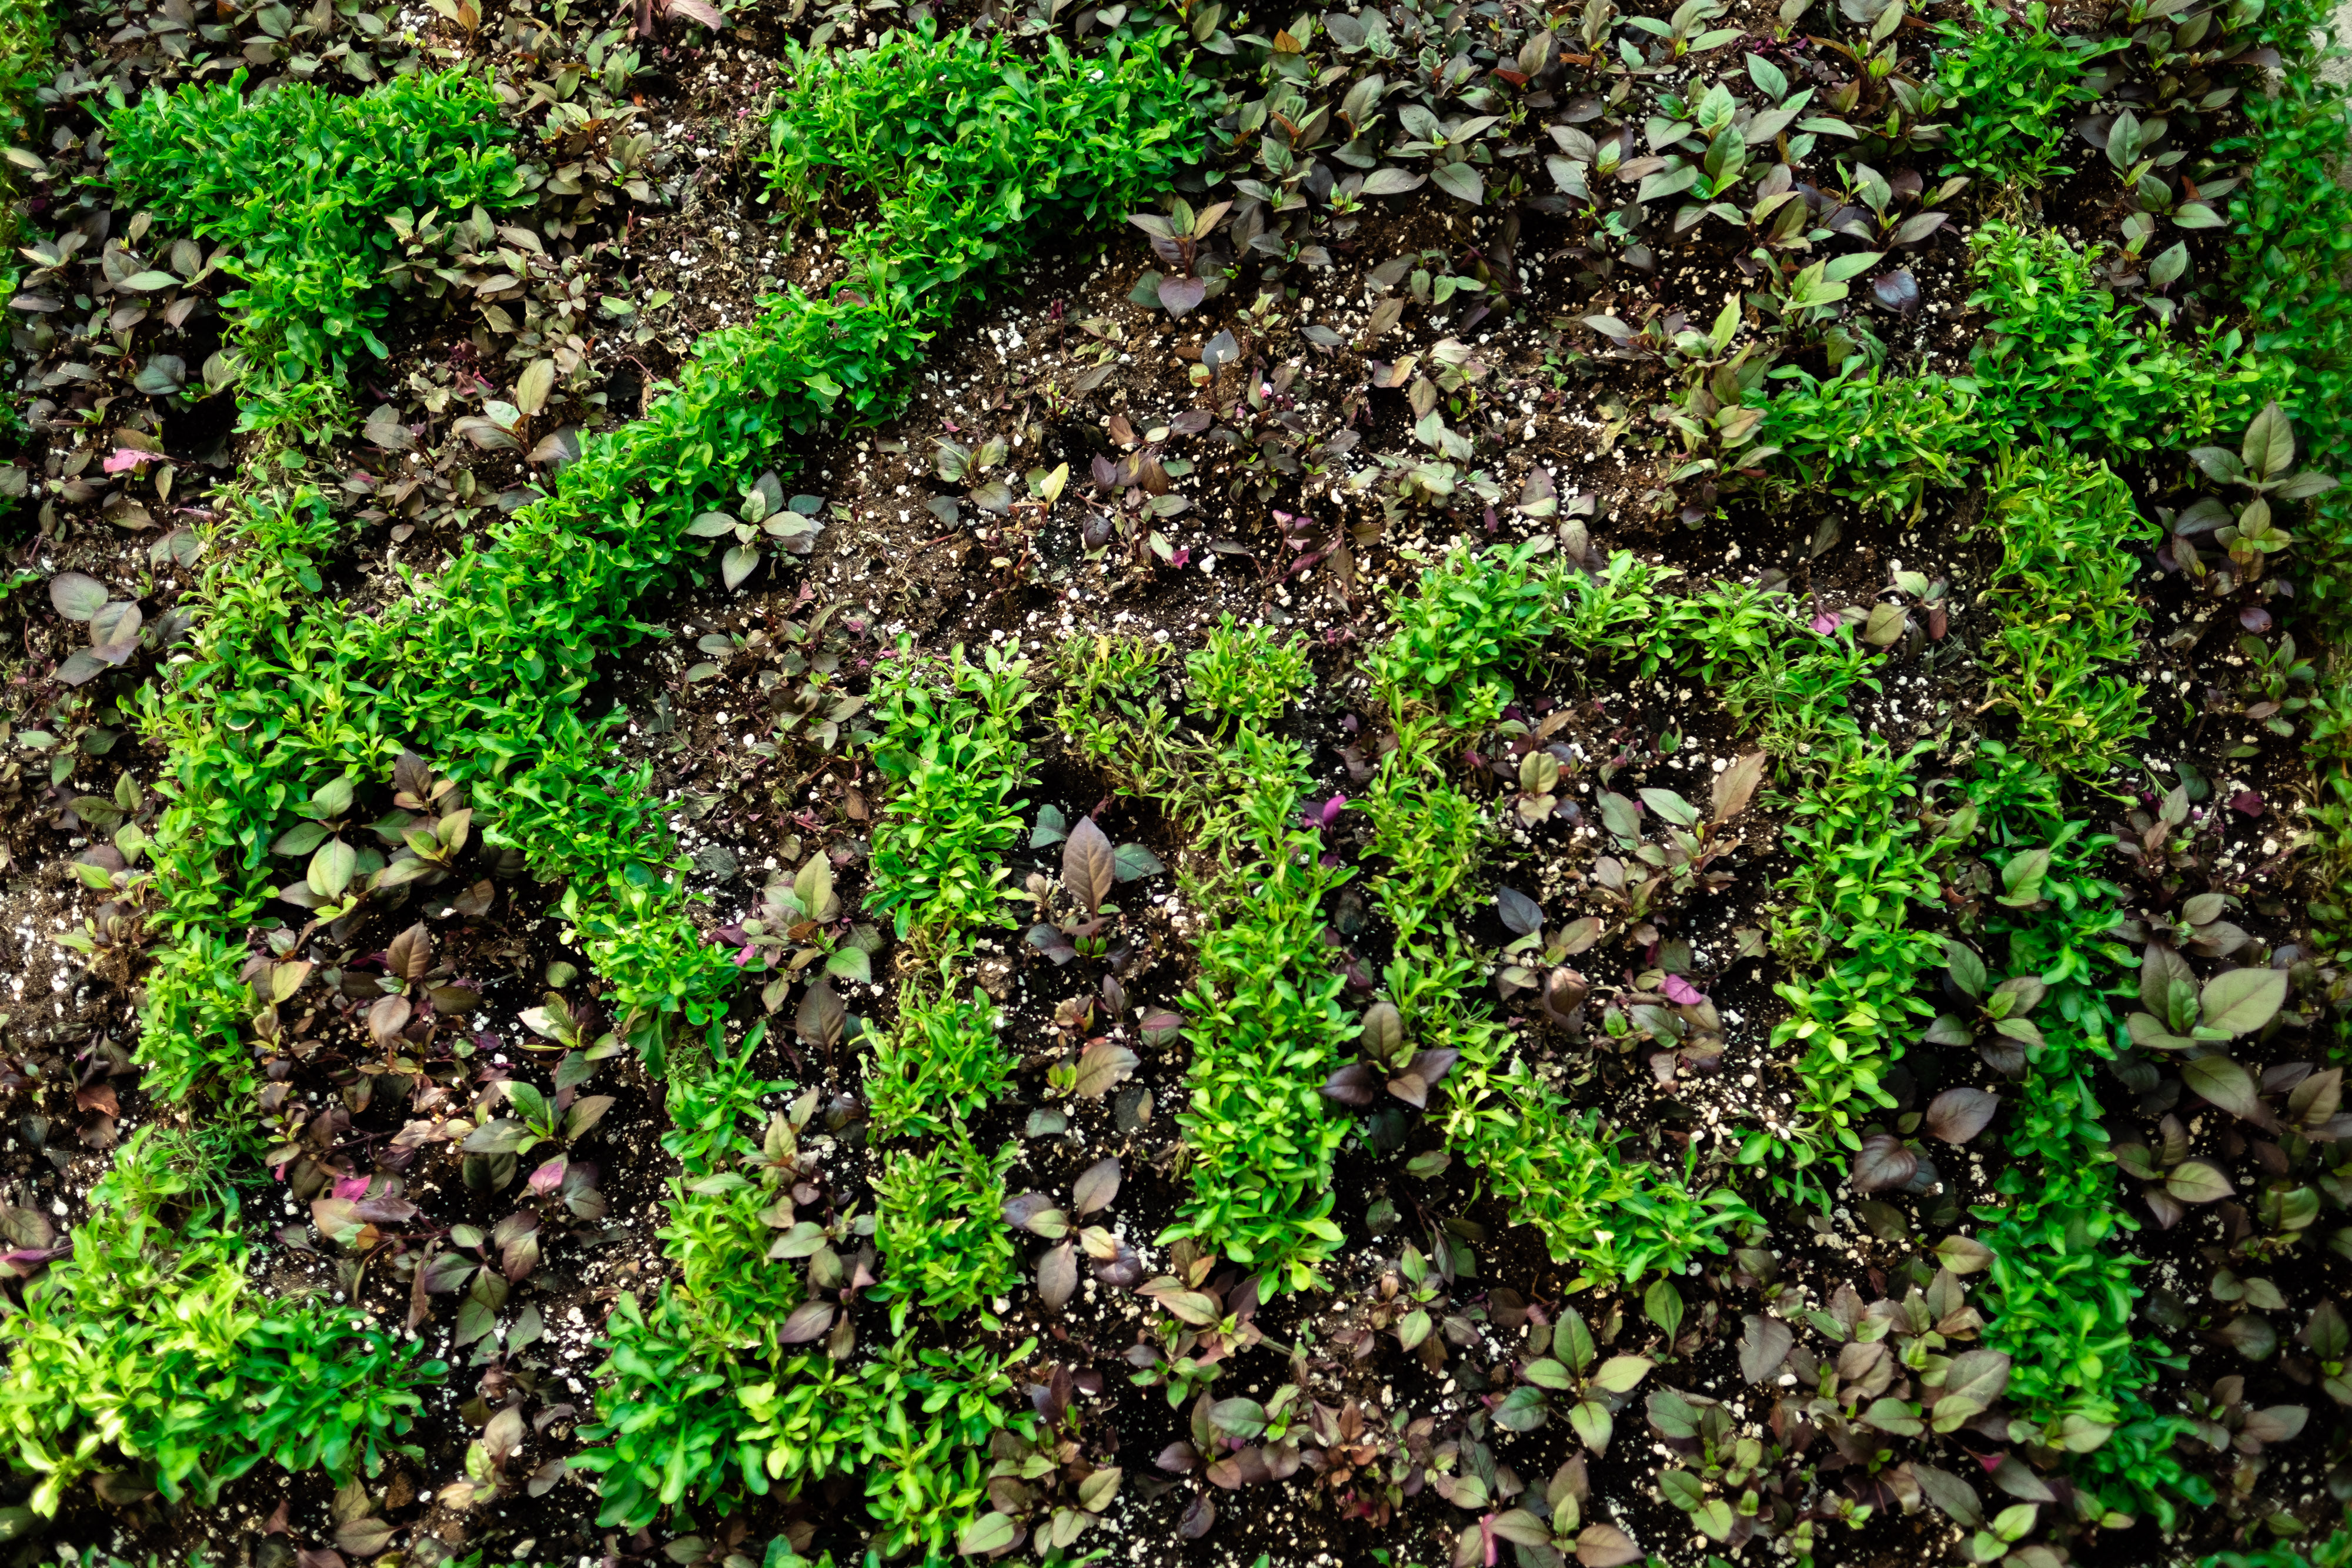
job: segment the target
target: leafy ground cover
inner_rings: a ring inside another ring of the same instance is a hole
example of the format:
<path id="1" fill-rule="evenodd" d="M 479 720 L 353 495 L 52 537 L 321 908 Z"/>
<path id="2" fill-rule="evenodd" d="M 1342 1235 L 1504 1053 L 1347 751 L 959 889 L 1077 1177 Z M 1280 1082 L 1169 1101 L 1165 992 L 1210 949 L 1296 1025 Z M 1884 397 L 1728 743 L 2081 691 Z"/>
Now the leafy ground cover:
<path id="1" fill-rule="evenodd" d="M 2346 108 L 2319 13 L 2292 5 L 1681 5 L 1329 11 L 893 8 L 659 0 L 624 12 L 84 1 L 0 17 L 13 253 L 5 850 L 5 1493 L 0 1533 L 21 1562 L 849 1562 L 2329 1563 L 2347 1557 L 2345 1133 L 2352 715 L 2343 671 Z"/>

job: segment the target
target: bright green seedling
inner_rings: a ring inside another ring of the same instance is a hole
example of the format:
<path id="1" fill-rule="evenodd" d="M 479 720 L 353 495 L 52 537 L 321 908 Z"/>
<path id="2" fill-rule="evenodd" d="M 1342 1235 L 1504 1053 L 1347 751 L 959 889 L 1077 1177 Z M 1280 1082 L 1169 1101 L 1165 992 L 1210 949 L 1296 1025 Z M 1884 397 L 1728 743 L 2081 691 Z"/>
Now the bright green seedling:
<path id="1" fill-rule="evenodd" d="M 1264 727 L 1280 716 L 1312 679 L 1303 632 L 1285 635 L 1274 626 L 1239 626 L 1229 613 L 1208 633 L 1204 647 L 1186 656 L 1186 671 L 1194 705 L 1222 717 Z"/>

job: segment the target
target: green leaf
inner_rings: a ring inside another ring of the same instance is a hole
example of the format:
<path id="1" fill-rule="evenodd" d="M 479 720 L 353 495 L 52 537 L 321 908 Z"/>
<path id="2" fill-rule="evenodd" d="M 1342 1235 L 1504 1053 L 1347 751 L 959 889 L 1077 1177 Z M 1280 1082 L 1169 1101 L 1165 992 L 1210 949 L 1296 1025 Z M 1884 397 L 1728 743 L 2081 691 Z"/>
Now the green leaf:
<path id="1" fill-rule="evenodd" d="M 1496 1425 L 1508 1431 L 1522 1432 L 1534 1430 L 1543 1426 L 1549 1418 L 1549 1402 L 1542 1389 L 1522 1385 L 1512 1389 L 1494 1410 L 1493 1418 Z"/>
<path id="2" fill-rule="evenodd" d="M 1637 1355 L 1616 1355 L 1603 1362 L 1593 1375 L 1593 1385 L 1610 1393 L 1620 1394 L 1630 1392 L 1655 1364 L 1647 1358 Z"/>
<path id="3" fill-rule="evenodd" d="M 1431 176 L 1434 183 L 1465 203 L 1475 205 L 1483 204 L 1485 194 L 1485 181 L 1475 167 L 1466 162 L 1441 163 L 1433 169 Z"/>
<path id="4" fill-rule="evenodd" d="M 2164 1189 L 2179 1202 L 2200 1204 L 2216 1202 L 2230 1197 L 2234 1189 L 2224 1173 L 2210 1162 L 2193 1159 L 2182 1162 L 2166 1174 Z"/>
<path id="5" fill-rule="evenodd" d="M 2266 403 L 2250 424 L 2241 447 L 2244 467 L 2256 477 L 2264 480 L 2285 473 L 2293 465 L 2296 450 L 2291 424 L 2281 404 L 2274 400 Z"/>
<path id="6" fill-rule="evenodd" d="M 2205 984 L 2200 998 L 2203 1025 L 2234 1038 L 2251 1033 L 2268 1024 L 2283 1008 L 2289 993 L 2289 977 L 2285 970 L 2242 968 L 2219 973 Z"/>
<path id="7" fill-rule="evenodd" d="M 1605 1454 L 1613 1431 L 1613 1418 L 1607 1406 L 1597 1400 L 1587 1399 L 1571 1407 L 1568 1414 L 1569 1424 L 1585 1448 L 1597 1456 Z"/>
<path id="8" fill-rule="evenodd" d="M 310 889 L 324 900 L 339 899 L 350 886 L 355 874 L 357 857 L 355 850 L 341 840 L 336 839 L 322 844 L 310 861 L 306 879 Z"/>
<path id="9" fill-rule="evenodd" d="M 1125 883 L 1164 873 L 1167 867 L 1152 852 L 1141 844 L 1128 843 L 1117 846 L 1113 857 L 1115 881 Z"/>
<path id="10" fill-rule="evenodd" d="M 1019 1540 L 1022 1532 L 1020 1525 L 1008 1514 L 992 1511 L 978 1516 L 959 1531 L 955 1548 L 960 1555 L 973 1556 L 992 1554 L 1008 1550 Z"/>

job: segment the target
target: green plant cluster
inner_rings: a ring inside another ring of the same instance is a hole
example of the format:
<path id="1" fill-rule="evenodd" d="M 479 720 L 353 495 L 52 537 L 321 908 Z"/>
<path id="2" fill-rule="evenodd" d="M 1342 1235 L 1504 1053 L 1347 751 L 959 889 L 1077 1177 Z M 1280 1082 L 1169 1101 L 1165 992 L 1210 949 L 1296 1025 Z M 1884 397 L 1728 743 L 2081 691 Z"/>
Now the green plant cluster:
<path id="1" fill-rule="evenodd" d="M 1980 450 L 2011 441 L 2074 442 L 2121 455 L 2189 446 L 2222 429 L 2239 430 L 2266 397 L 2274 369 L 2242 353 L 2239 335 L 2216 329 L 2185 346 L 2148 330 L 2142 317 L 2105 285 L 2099 272 L 2101 246 L 2079 245 L 2052 229 L 1988 223 L 1970 235 L 1972 275 L 1979 287 L 1968 303 L 1988 317 L 1970 364 L 1979 419 L 1986 428 L 1976 438 Z"/>
<path id="2" fill-rule="evenodd" d="M 893 1322 L 902 1326 L 912 1304 L 946 1317 L 959 1316 L 1011 1289 L 1015 1249 L 1003 1215 L 1004 1175 L 1016 1152 L 1011 1144 L 991 1156 L 975 1148 L 963 1123 L 1001 1092 L 1014 1063 L 996 1036 L 993 1008 L 982 993 L 958 998 L 974 936 L 1007 924 L 1004 858 L 1019 836 L 1032 763 L 1019 725 L 1033 698 L 1026 661 L 993 646 L 975 664 L 955 648 L 942 668 L 903 649 L 877 676 L 875 709 L 881 724 L 871 751 L 877 768 L 894 786 L 874 832 L 866 906 L 940 956 L 936 999 L 908 983 L 897 1030 L 876 1043 L 868 1077 L 877 1134 L 924 1136 L 928 1150 L 892 1150 L 876 1181 L 877 1240 L 886 1266 L 876 1299 L 892 1301 Z"/>
<path id="3" fill-rule="evenodd" d="M 721 1040 L 733 961 L 697 932 L 663 816 L 644 779 L 611 768 L 610 726 L 581 704 L 600 656 L 661 633 L 630 611 L 694 546 L 688 526 L 740 475 L 773 464 L 779 441 L 834 413 L 877 408 L 917 349 L 904 282 L 868 297 L 777 298 L 755 322 L 707 336 L 672 391 L 635 423 L 589 436 L 551 489 L 373 618 L 326 598 L 322 568 L 341 542 L 342 525 L 317 491 L 247 485 L 200 588 L 200 632 L 143 716 L 173 753 L 168 807 L 154 831 L 153 928 L 161 936 L 140 1046 L 150 1090 L 176 1100 L 202 1091 L 234 1113 L 255 1084 L 244 936 L 291 867 L 281 862 L 290 827 L 339 821 L 414 748 L 466 787 L 488 842 L 524 851 L 539 875 L 566 884 L 559 913 L 604 978 L 625 1034 L 657 1074 L 673 1069 L 679 1156 L 689 1166 L 665 1232 L 681 1270 L 648 1312 L 633 1303 L 614 1317 L 603 1448 L 581 1464 L 604 1478 L 607 1521 L 644 1525 L 665 1504 L 768 1481 L 867 1467 L 887 1551 L 947 1552 L 956 1499 L 968 1513 L 983 1497 L 968 1428 L 996 1429 L 1003 1374 L 901 1349 L 860 1368 L 834 1405 L 812 1406 L 835 1435 L 803 1446 L 802 1393 L 845 1386 L 827 1358 L 800 1354 L 785 1377 L 774 1311 L 798 1299 L 789 1267 L 768 1256 L 777 1159 L 741 1125 L 767 1090 Z M 1127 136 L 1131 108 L 1183 104 L 1181 71 L 1123 43 L 1091 59 L 1056 56 L 1045 104 L 1066 135 Z M 337 838 L 319 846 L 310 882 L 341 916 L 414 877 L 406 854 L 364 859 Z M 191 179 L 172 146 L 175 113 L 256 151 L 277 120 L 220 126 L 218 107 L 186 99 L 152 107 L 118 136 Z M 1038 218 L 1131 201 L 1179 155 L 1173 145 L 1127 165 L 1126 183 L 1073 181 L 1036 194 Z M 320 1378 L 357 1418 L 399 1409 L 397 1372 L 353 1354 L 348 1378 Z M 1001 267 L 940 273 L 929 253 L 905 258 L 940 318 Z M 907 175 L 955 190 L 985 189 L 992 177 L 947 139 Z M 803 62 L 808 78 L 876 71 L 864 55 Z M 669 1043 L 699 1035 L 709 1057 L 670 1061 Z M 1009 230 L 992 254 L 1002 260 L 1044 233 Z M 967 55 L 976 45 L 924 37 L 923 48 Z M 786 1392 L 753 1408 L 754 1376 Z M 230 1414 L 198 1403 L 191 1420 L 220 1422 Z M 290 1444 L 281 1458 L 319 1458 L 320 1447 Z M 897 60 L 919 82 L 919 54 Z M 339 1428 L 311 1421 L 321 1444 Z"/>
<path id="4" fill-rule="evenodd" d="M 2022 755 L 1988 742 L 1964 790 L 1986 833 L 1988 857 L 2008 886 L 2033 879 L 2034 898 L 1988 904 L 1981 935 L 1988 945 L 2006 942 L 2009 972 L 2036 976 L 2051 993 L 2036 1009 L 2041 1042 L 2029 1048 L 2008 1144 L 2013 1162 L 1995 1185 L 2007 1202 L 1980 1210 L 1978 1239 L 1993 1253 L 1986 1295 L 1991 1310 L 1985 1343 L 2015 1357 L 2009 1396 L 2051 1446 L 2079 1456 L 2075 1478 L 2115 1509 L 2152 1515 L 2163 1530 L 2173 1529 L 2180 1502 L 2210 1503 L 2210 1487 L 2169 1451 L 2189 1423 L 2154 1413 L 2147 1396 L 2166 1370 L 2185 1367 L 2135 1332 L 2135 1259 L 2114 1249 L 2126 1228 L 2090 1071 L 2115 1054 L 2125 1030 L 2111 998 L 2134 996 L 2130 950 L 2114 939 L 2122 891 L 2095 873 L 2113 839 L 2087 833 L 2063 805 L 2059 779 Z"/>
<path id="5" fill-rule="evenodd" d="M 268 1459 L 296 1472 L 322 1465 L 336 1480 L 380 1472 L 388 1456 L 423 1454 L 403 1441 L 421 1404 L 417 1390 L 446 1372 L 353 1311 L 312 1301 L 268 1301 L 249 1284 L 239 1200 L 228 1179 L 226 1142 L 148 1128 L 125 1143 L 91 1196 L 90 1218 L 74 1233 L 72 1251 L 26 1286 L 23 1309 L 0 1324 L 11 1374 L 0 1388 L 0 1425 L 18 1466 L 39 1476 L 29 1500 L 37 1513 L 54 1514 L 70 1487 L 123 1457 L 148 1472 L 166 1500 L 212 1505 L 223 1487 Z"/>
<path id="6" fill-rule="evenodd" d="M 1773 1164 L 1774 1179 L 1794 1196 L 1821 1195 L 1804 1173 L 1820 1160 L 1861 1148 L 1863 1124 L 1896 1104 L 1880 1081 L 1903 1053 L 1903 1038 L 1935 1009 L 1916 994 L 1920 979 L 1943 963 L 1943 940 L 1912 923 L 1910 901 L 1935 902 L 1941 892 L 1937 868 L 1955 839 L 1925 818 L 1913 767 L 1921 753 L 1896 754 L 1877 739 L 1849 734 L 1811 761 L 1804 787 L 1796 796 L 1783 840 L 1798 868 L 1777 886 L 1790 897 L 1775 916 L 1774 942 L 1794 971 L 1812 973 L 1775 986 L 1790 1012 L 1773 1030 L 1773 1050 L 1795 1045 L 1796 1104 L 1790 1125 L 1753 1132 L 1740 1151 L 1743 1164 Z"/>
<path id="7" fill-rule="evenodd" d="M 1032 700 L 1025 663 L 992 647 L 976 664 L 956 649 L 950 658 L 944 689 L 936 687 L 926 666 L 905 651 L 877 675 L 874 705 L 882 730 L 872 755 L 893 790 L 873 835 L 872 885 L 866 906 L 890 920 L 901 940 L 918 927 L 949 940 L 1005 925 L 1004 856 L 1020 834 L 1030 762 L 1018 733 L 1020 717 Z"/>
<path id="8" fill-rule="evenodd" d="M 1190 105 L 1202 86 L 1184 72 L 1172 32 L 1113 37 L 1099 55 L 1078 56 L 1056 35 L 1045 37 L 1041 60 L 1015 52 L 1009 37 L 959 31 L 941 37 L 929 17 L 845 57 L 794 51 L 797 85 L 772 122 L 765 153 L 772 192 L 812 208 L 835 174 L 876 201 L 875 216 L 848 246 L 892 292 L 920 301 L 929 325 L 1053 232 L 1121 216 L 1198 156 L 1201 137 Z"/>
<path id="9" fill-rule="evenodd" d="M 2200 1560 L 2196 1568 L 2352 1568 L 2352 1529 L 2339 1528 L 2325 1538 L 2302 1546 L 2275 1544 L 2251 1552 L 2224 1552 Z"/>
<path id="10" fill-rule="evenodd" d="M 48 4 L 27 0 L 0 14 L 0 147 L 31 147 L 38 123 L 35 104 L 37 90 L 47 85 L 49 56 L 57 26 Z M 0 160 L 0 241 L 13 247 L 17 228 L 14 204 L 19 191 L 15 166 Z M 11 285 L 16 275 L 13 266 L 0 265 L 0 285 Z"/>
<path id="11" fill-rule="evenodd" d="M 987 1505 L 985 1445 L 997 1431 L 1034 1437 L 1035 1417 L 1006 1398 L 1015 1386 L 1005 1369 L 1025 1362 L 1034 1345 L 1025 1343 L 1001 1359 L 985 1346 L 957 1352 L 920 1349 L 904 1336 L 853 1367 L 812 1352 L 773 1360 L 719 1356 L 687 1317 L 679 1297 L 666 1291 L 649 1312 L 632 1293 L 621 1296 L 606 1326 L 610 1354 L 600 1369 L 599 1421 L 581 1435 L 604 1445 L 573 1457 L 573 1467 L 601 1478 L 601 1523 L 637 1530 L 652 1523 L 664 1507 L 688 1502 L 727 1510 L 739 1492 L 762 1498 L 781 1486 L 788 1495 L 835 1476 L 862 1479 L 877 1554 L 918 1552 L 922 1562 L 950 1561 L 957 1533 Z"/>
<path id="12" fill-rule="evenodd" d="M 1981 446 L 1975 388 L 1966 381 L 1930 375 L 1890 379 L 1864 361 L 1850 360 L 1836 375 L 1819 379 L 1793 366 L 1771 372 L 1790 384 L 1783 390 L 1751 393 L 1748 405 L 1764 411 L 1764 440 L 1780 448 L 1777 469 L 1790 477 L 1776 483 L 1776 491 L 1822 487 L 1828 494 L 1891 515 L 1916 517 L 1928 490 L 1964 486 Z"/>
<path id="13" fill-rule="evenodd" d="M 1990 700 L 2017 716 L 2017 745 L 2043 767 L 2071 776 L 2095 780 L 2147 731 L 2138 706 L 2144 687 L 2097 667 L 2137 660 L 2145 612 L 2131 584 L 2139 566 L 2127 546 L 2155 543 L 2161 531 L 2140 514 L 2127 485 L 2102 462 L 2062 450 L 2010 450 L 1993 464 L 1983 517 L 1976 530 L 1997 540 L 2002 555 L 1982 600 L 1992 608 L 1996 626 L 1984 641 Z"/>
<path id="14" fill-rule="evenodd" d="M 1318 951 L 1326 922 L 1323 901 L 1350 878 L 1349 869 L 1323 864 L 1321 832 L 1300 825 L 1308 761 L 1304 749 L 1241 723 L 1225 761 L 1239 788 L 1231 806 L 1250 860 L 1228 868 L 1204 904 L 1214 913 L 1199 939 L 1197 978 L 1183 1005 L 1192 1059 L 1187 1103 L 1177 1122 L 1192 1152 L 1189 1195 L 1161 1241 L 1191 1238 L 1245 1265 L 1275 1288 L 1306 1289 L 1320 1282 L 1314 1265 L 1339 1249 L 1345 1238 L 1331 1214 L 1333 1162 L 1349 1130 L 1346 1119 L 1331 1115 L 1320 1090 L 1356 1038 L 1360 1026 L 1339 1004 L 1345 982 L 1339 972 L 1300 959 Z"/>
<path id="15" fill-rule="evenodd" d="M 1391 633 L 1368 654 L 1364 664 L 1377 689 L 1398 700 L 1426 704 L 1435 695 L 1442 710 L 1457 716 L 1501 708 L 1512 691 L 1507 675 L 1560 626 L 1567 596 L 1564 567 L 1539 560 L 1540 540 L 1504 551 L 1454 550 L 1421 573 L 1413 591 L 1392 601 Z"/>
<path id="16" fill-rule="evenodd" d="M 1945 127 L 1945 145 L 1952 157 L 1948 172 L 1969 173 L 2005 188 L 2030 191 L 2074 170 L 2058 162 L 2070 125 L 2097 93 L 2084 78 L 2092 63 L 2121 46 L 2121 40 L 2097 40 L 2053 31 L 2045 0 L 2031 0 L 2020 20 L 2002 8 L 1976 0 L 1968 19 L 1946 21 L 1937 29 L 1943 50 L 1937 63 L 1937 85 L 1951 106 Z"/>
<path id="17" fill-rule="evenodd" d="M 1775 447 L 1773 493 L 1790 495 L 1816 489 L 1878 509 L 1916 518 L 1929 491 L 1964 487 L 1985 459 L 2011 445 L 2076 443 L 2092 452 L 2119 456 L 2190 445 L 2220 430 L 2240 428 L 2289 371 L 2273 352 L 2249 349 L 2240 335 L 2216 329 L 2185 346 L 2149 329 L 2100 278 L 2101 251 L 2044 228 L 1987 223 L 1971 234 L 1972 308 L 1988 316 L 1967 377 L 1889 377 L 1862 357 L 1849 358 L 1836 374 L 1820 379 L 1793 365 L 1775 369 L 1767 380 L 1790 384 L 1778 392 L 1760 385 L 1747 393 L 1747 405 L 1763 412 L 1759 441 Z"/>
<path id="18" fill-rule="evenodd" d="M 902 1332 L 910 1308 L 917 1305 L 943 1319 L 961 1316 L 1009 1291 L 1015 1280 L 1015 1245 L 1001 1211 L 1006 1197 L 1005 1175 L 1018 1155 L 1017 1145 L 1007 1142 L 992 1155 L 979 1150 L 960 1124 L 947 1136 L 930 1141 L 929 1148 L 890 1150 L 873 1183 L 877 1205 L 877 1240 L 887 1267 L 873 1298 L 892 1302 L 893 1328 Z"/>
<path id="19" fill-rule="evenodd" d="M 874 1128 L 877 1136 L 945 1136 L 955 1124 L 992 1104 L 1006 1091 L 1016 1061 L 1000 1037 L 998 1010 L 993 1001 L 943 964 L 935 979 L 909 978 L 899 989 L 896 1027 L 876 1040 L 864 1082 Z"/>
<path id="20" fill-rule="evenodd" d="M 155 94 L 110 116 L 111 177 L 131 198 L 163 206 L 197 235 L 236 247 L 223 266 L 245 285 L 221 301 L 237 313 L 236 344 L 254 371 L 242 387 L 243 427 L 266 430 L 289 422 L 312 430 L 343 423 L 345 379 L 366 359 L 382 360 L 391 300 L 382 275 L 401 252 L 389 219 L 394 214 L 509 207 L 522 198 L 527 184 L 489 81 L 464 70 L 397 76 L 352 97 L 294 79 L 248 98 L 242 70 L 225 83 Z"/>
<path id="21" fill-rule="evenodd" d="M 1286 636 L 1271 625 L 1239 625 L 1229 612 L 1208 633 L 1203 646 L 1186 656 L 1185 664 L 1194 705 L 1262 728 L 1274 723 L 1313 679 L 1303 632 Z"/>

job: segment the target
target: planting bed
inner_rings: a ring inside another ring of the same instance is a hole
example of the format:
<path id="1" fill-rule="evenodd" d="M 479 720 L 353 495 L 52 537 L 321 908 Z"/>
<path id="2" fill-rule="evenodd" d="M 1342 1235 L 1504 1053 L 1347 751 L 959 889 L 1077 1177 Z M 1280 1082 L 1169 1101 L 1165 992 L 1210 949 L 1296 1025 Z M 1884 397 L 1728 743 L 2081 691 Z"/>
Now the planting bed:
<path id="1" fill-rule="evenodd" d="M 1 1549 L 19 1562 L 299 1565 L 900 1563 L 2333 1564 L 2352 1562 L 2352 1173 L 2340 1066 L 2352 1039 L 2352 688 L 2347 674 L 2347 113 L 2322 14 L 2301 0 L 2006 7 L 1968 0 L 1241 10 L 644 0 L 629 5 L 27 0 L 0 17 L 13 379 L 0 434 L 6 706 L 0 713 Z"/>

